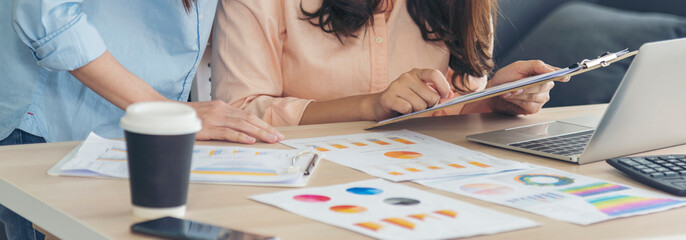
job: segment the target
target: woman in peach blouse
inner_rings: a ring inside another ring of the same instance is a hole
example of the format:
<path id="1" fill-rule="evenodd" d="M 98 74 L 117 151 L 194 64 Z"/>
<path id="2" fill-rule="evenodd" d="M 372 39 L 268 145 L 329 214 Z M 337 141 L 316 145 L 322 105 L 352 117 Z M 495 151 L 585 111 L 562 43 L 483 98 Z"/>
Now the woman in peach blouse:
<path id="1" fill-rule="evenodd" d="M 278 126 L 364 120 L 379 120 L 424 109 L 452 97 L 488 87 L 556 70 L 540 61 L 521 61 L 502 68 L 487 82 L 487 78 L 494 65 L 492 58 L 493 21 L 495 17 L 495 0 L 281 0 L 277 1 L 233 0 L 220 0 L 213 32 L 212 98 L 228 101 L 231 105 L 253 112 L 270 124 Z M 531 114 L 537 112 L 549 98 L 548 92 L 555 85 L 552 82 L 509 93 L 502 96 L 450 108 L 438 114 L 459 114 L 497 111 L 512 114 Z"/>

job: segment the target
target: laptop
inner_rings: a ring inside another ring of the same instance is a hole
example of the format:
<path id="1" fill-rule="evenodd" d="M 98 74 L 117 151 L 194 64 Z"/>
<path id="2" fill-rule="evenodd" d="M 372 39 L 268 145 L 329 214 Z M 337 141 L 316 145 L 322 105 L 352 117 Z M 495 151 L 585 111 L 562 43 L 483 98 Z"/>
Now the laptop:
<path id="1" fill-rule="evenodd" d="M 686 143 L 686 38 L 644 44 L 628 69 L 606 110 L 602 116 L 585 116 L 506 129 L 467 136 L 467 140 L 566 161 L 582 164 Z"/>

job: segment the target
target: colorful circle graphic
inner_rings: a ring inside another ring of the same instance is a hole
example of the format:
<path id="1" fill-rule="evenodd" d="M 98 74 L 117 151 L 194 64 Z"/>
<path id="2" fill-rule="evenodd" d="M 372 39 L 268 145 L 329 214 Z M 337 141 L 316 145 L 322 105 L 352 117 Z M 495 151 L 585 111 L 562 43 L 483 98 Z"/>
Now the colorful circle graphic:
<path id="1" fill-rule="evenodd" d="M 330 207 L 330 211 L 331 210 L 335 212 L 346 213 L 359 213 L 367 211 L 367 209 L 363 207 L 359 206 L 349 205 L 340 205 L 336 206 Z"/>
<path id="2" fill-rule="evenodd" d="M 402 159 L 413 159 L 418 158 L 424 156 L 420 153 L 408 151 L 391 151 L 393 152 L 388 152 L 384 153 L 385 156 L 393 158 Z"/>
<path id="3" fill-rule="evenodd" d="M 358 187 L 353 187 L 355 188 L 350 188 L 346 190 L 348 192 L 360 195 L 374 195 L 379 194 L 383 192 L 383 190 L 374 188 Z"/>
<path id="4" fill-rule="evenodd" d="M 540 186 L 562 186 L 572 184 L 574 181 L 574 179 L 568 177 L 546 174 L 526 174 L 515 177 L 516 181 L 527 185 Z"/>
<path id="5" fill-rule="evenodd" d="M 491 195 L 508 194 L 514 192 L 514 189 L 509 187 L 495 184 L 485 183 L 475 183 L 473 184 L 467 184 L 460 187 L 461 190 L 469 193 L 483 195 Z"/>
<path id="6" fill-rule="evenodd" d="M 318 195 L 296 195 L 298 196 L 294 196 L 293 199 L 304 202 L 325 202 L 331 200 L 331 198 L 326 196 Z"/>
<path id="7" fill-rule="evenodd" d="M 389 198 L 382 201 L 385 203 L 393 205 L 408 206 L 419 204 L 420 202 L 419 200 L 407 198 Z"/>

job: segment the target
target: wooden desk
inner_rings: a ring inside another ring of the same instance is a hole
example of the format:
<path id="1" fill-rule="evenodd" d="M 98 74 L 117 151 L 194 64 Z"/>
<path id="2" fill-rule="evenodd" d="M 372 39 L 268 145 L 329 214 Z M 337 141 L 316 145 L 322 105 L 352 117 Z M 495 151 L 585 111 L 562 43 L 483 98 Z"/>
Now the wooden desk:
<path id="1" fill-rule="evenodd" d="M 76 146 L 78 142 L 55 143 L 0 147 L 0 203 L 9 207 L 58 237 L 65 239 L 140 239 L 145 238 L 129 233 L 129 225 L 141 220 L 131 215 L 129 189 L 127 180 L 66 177 L 53 177 L 46 175 L 46 171 Z M 247 196 L 283 190 L 275 187 L 258 187 L 198 184 L 190 184 L 187 218 L 227 227 L 268 235 L 275 235 L 283 239 L 366 239 L 366 236 L 322 223 L 267 205 L 248 200 Z M 543 165 L 575 173 L 646 188 L 622 175 L 604 162 L 598 162 L 582 166 L 491 147 L 467 141 L 464 136 L 474 133 L 588 114 L 601 114 L 607 105 L 592 105 L 587 106 L 545 109 L 534 116 L 514 117 L 491 114 L 480 114 L 421 119 L 416 119 L 382 128 L 374 131 L 409 129 L 498 157 Z M 476 237 L 480 239 L 585 239 L 669 237 L 686 234 L 682 223 L 686 213 L 686 208 L 682 208 L 648 215 L 608 221 L 585 227 L 551 219 L 526 212 L 424 187 L 413 183 L 402 183 L 407 185 L 511 214 L 528 218 L 540 223 L 540 227 L 512 232 Z M 342 134 L 361 133 L 370 122 L 351 122 L 347 123 L 288 127 L 278 129 L 290 139 Z M 370 175 L 324 160 L 310 182 L 308 187 L 338 184 L 374 178 Z M 686 145 L 650 152 L 654 154 L 686 153 Z M 286 148 L 282 145 L 256 144 L 255 147 Z M 236 145 L 223 142 L 200 142 L 197 144 Z"/>

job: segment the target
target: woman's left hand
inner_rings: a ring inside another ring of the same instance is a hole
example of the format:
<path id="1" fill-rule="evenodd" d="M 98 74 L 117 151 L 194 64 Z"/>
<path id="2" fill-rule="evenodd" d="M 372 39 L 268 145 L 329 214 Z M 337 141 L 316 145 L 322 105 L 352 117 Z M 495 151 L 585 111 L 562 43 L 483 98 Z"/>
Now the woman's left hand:
<path id="1" fill-rule="evenodd" d="M 550 99 L 549 92 L 554 86 L 554 82 L 550 81 L 545 83 L 521 89 L 511 92 L 489 99 L 488 104 L 493 112 L 497 112 L 515 115 L 524 114 L 532 114 L 538 112 L 546 102 Z M 487 88 L 525 78 L 558 70 L 557 68 L 550 66 L 539 60 L 534 60 L 530 61 L 519 61 L 511 64 L 497 71 L 493 78 L 487 83 Z M 566 82 L 569 81 L 569 77 L 558 81 Z"/>

